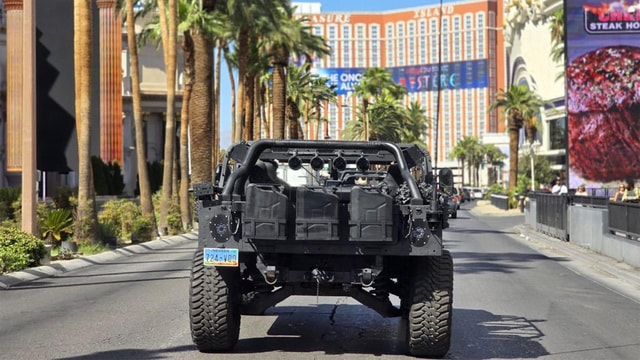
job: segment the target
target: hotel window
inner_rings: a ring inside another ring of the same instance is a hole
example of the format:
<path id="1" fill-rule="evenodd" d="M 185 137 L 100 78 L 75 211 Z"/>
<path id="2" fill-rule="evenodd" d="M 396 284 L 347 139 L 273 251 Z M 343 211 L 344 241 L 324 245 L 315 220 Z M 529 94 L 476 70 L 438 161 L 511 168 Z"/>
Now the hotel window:
<path id="1" fill-rule="evenodd" d="M 473 134 L 473 113 L 474 115 L 473 106 L 473 94 L 474 90 L 473 89 L 465 90 L 466 104 L 465 112 L 466 116 L 466 135 L 468 136 L 472 136 Z"/>
<path id="2" fill-rule="evenodd" d="M 350 25 L 343 25 L 342 28 L 342 67 L 351 67 L 351 30 Z"/>
<path id="3" fill-rule="evenodd" d="M 464 28 L 465 38 L 465 54 L 464 58 L 468 60 L 473 58 L 474 54 L 473 53 L 473 40 L 472 19 L 472 15 L 468 13 L 465 17 L 465 24 Z"/>
<path id="4" fill-rule="evenodd" d="M 486 92 L 484 88 L 478 89 L 478 107 L 477 105 L 478 113 L 478 136 L 481 137 L 485 134 L 486 119 L 486 111 L 487 105 L 485 101 L 486 96 Z"/>
<path id="5" fill-rule="evenodd" d="M 453 19 L 453 44 L 454 48 L 453 49 L 453 53 L 454 61 L 459 61 L 461 58 L 461 38 L 460 33 L 461 35 L 461 30 L 460 17 L 456 15 Z"/>
<path id="6" fill-rule="evenodd" d="M 455 111 L 454 115 L 455 119 L 455 138 L 458 139 L 462 138 L 462 107 L 461 90 L 456 90 L 454 91 L 455 97 Z"/>
<path id="7" fill-rule="evenodd" d="M 365 38 L 365 25 L 357 25 L 356 28 L 357 45 L 356 62 L 356 67 L 365 67 L 366 53 L 365 42 L 364 38 Z"/>
<path id="8" fill-rule="evenodd" d="M 442 118 L 443 124 L 443 142 L 445 154 L 444 159 L 448 158 L 451 150 L 450 132 L 451 123 L 450 119 L 449 102 L 449 91 L 445 91 L 443 94 L 443 114 Z"/>
<path id="9" fill-rule="evenodd" d="M 329 62 L 328 67 L 333 68 L 337 67 L 337 63 L 338 45 L 336 40 L 335 42 L 336 37 L 337 27 L 334 25 L 329 25 L 328 30 L 329 34 L 328 38 L 329 38 L 328 44 L 330 48 L 331 52 L 329 59 Z"/>
<path id="10" fill-rule="evenodd" d="M 485 35 L 484 37 L 485 31 L 484 14 L 479 12 L 476 16 L 476 25 L 477 31 L 476 29 L 477 37 L 476 43 L 477 51 L 477 58 L 485 58 Z"/>
<path id="11" fill-rule="evenodd" d="M 370 66 L 375 67 L 379 66 L 379 38 L 379 25 L 370 25 L 370 47 L 371 45 L 370 54 Z"/>
<path id="12" fill-rule="evenodd" d="M 335 103 L 330 103 L 329 106 L 329 135 L 331 139 L 337 139 L 337 107 Z"/>
<path id="13" fill-rule="evenodd" d="M 314 35 L 322 37 L 323 35 L 323 27 L 319 25 L 317 25 L 313 27 L 313 33 Z M 320 67 L 320 68 L 324 67 L 325 60 L 323 56 L 316 61 L 314 61 L 314 67 Z"/>
<path id="14" fill-rule="evenodd" d="M 427 48 L 426 25 L 426 21 L 424 20 L 420 20 L 419 23 L 419 42 L 420 46 L 419 63 L 422 64 L 426 64 L 427 60 Z"/>
<path id="15" fill-rule="evenodd" d="M 397 26 L 397 42 L 398 46 L 397 50 L 398 54 L 398 59 L 397 63 L 399 67 L 405 65 L 405 37 L 406 35 L 404 29 L 404 23 L 398 23 Z"/>
<path id="16" fill-rule="evenodd" d="M 449 31 L 450 33 L 449 24 L 449 18 L 445 16 L 442 20 L 442 61 L 445 62 L 449 61 Z"/>
<path id="17" fill-rule="evenodd" d="M 430 23 L 431 43 L 430 47 L 431 59 L 431 63 L 437 63 L 439 60 L 438 38 L 439 32 L 437 20 L 438 19 L 432 19 Z"/>
<path id="18" fill-rule="evenodd" d="M 415 22 L 412 21 L 408 23 L 408 64 L 411 65 L 415 64 L 415 41 L 416 37 L 415 26 Z"/>
<path id="19" fill-rule="evenodd" d="M 394 51 L 393 28 L 393 24 L 387 24 L 386 27 L 386 66 L 394 66 L 395 62 L 394 61 Z"/>

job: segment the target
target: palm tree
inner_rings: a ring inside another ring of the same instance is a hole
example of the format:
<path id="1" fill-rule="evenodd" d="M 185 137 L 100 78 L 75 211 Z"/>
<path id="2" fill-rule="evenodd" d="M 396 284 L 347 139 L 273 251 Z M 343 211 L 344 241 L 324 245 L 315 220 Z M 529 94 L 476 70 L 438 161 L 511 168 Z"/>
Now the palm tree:
<path id="1" fill-rule="evenodd" d="M 503 160 L 507 157 L 498 147 L 493 144 L 487 144 L 483 146 L 484 148 L 483 152 L 484 152 L 487 164 L 491 165 L 491 168 L 489 170 L 489 182 L 488 180 L 489 185 L 495 184 L 497 180 L 497 174 L 496 169 L 504 165 Z"/>
<path id="2" fill-rule="evenodd" d="M 407 143 L 414 143 L 426 147 L 422 140 L 423 136 L 431 126 L 431 122 L 426 115 L 426 111 L 419 102 L 415 101 L 410 103 L 407 109 L 406 117 L 402 123 L 402 137 L 401 141 Z"/>
<path id="3" fill-rule="evenodd" d="M 175 141 L 175 104 L 176 82 L 177 46 L 177 0 L 168 0 L 167 5 L 164 0 L 157 1 L 161 30 L 163 51 L 167 81 L 166 88 L 167 92 L 166 105 L 165 130 L 165 141 L 163 161 L 163 175 L 159 226 L 161 230 L 167 228 L 167 217 L 172 197 L 172 182 Z"/>
<path id="4" fill-rule="evenodd" d="M 462 177 L 462 184 L 464 184 L 464 177 L 465 161 L 468 165 L 469 182 L 470 184 L 475 177 L 472 172 L 474 168 L 473 166 L 477 163 L 481 153 L 481 145 L 478 138 L 474 136 L 466 136 L 457 142 L 450 155 L 450 157 L 457 159 L 461 163 Z"/>
<path id="5" fill-rule="evenodd" d="M 289 138 L 294 139 L 304 138 L 300 122 L 301 110 L 306 102 L 311 100 L 313 95 L 311 91 L 311 86 L 314 76 L 309 72 L 310 64 L 304 64 L 301 66 L 290 65 L 287 69 L 287 78 L 286 82 L 287 87 L 286 112 L 286 116 L 289 132 Z"/>
<path id="6" fill-rule="evenodd" d="M 91 124 L 91 76 L 92 48 L 92 0 L 74 0 L 74 58 L 76 125 L 78 144 L 78 204 L 74 229 L 75 240 L 82 241 L 94 240 L 93 236 L 97 219 L 93 199 L 93 183 L 90 152 L 91 144 L 90 140 Z"/>
<path id="7" fill-rule="evenodd" d="M 312 34 L 310 26 L 303 24 L 308 20 L 293 18 L 294 9 L 285 3 L 276 14 L 278 15 L 263 38 L 263 43 L 259 47 L 268 49 L 267 55 L 273 68 L 273 116 L 274 138 L 284 138 L 284 125 L 286 101 L 286 79 L 285 70 L 291 56 L 304 57 L 310 60 L 315 55 L 330 54 L 330 49 L 322 37 Z"/>
<path id="8" fill-rule="evenodd" d="M 367 106 L 367 112 L 366 117 L 360 109 L 355 119 L 347 123 L 347 128 L 345 134 L 345 138 L 351 140 L 363 139 L 374 140 L 386 140 L 396 142 L 401 141 L 402 133 L 402 125 L 407 115 L 406 110 L 398 101 L 395 97 L 389 94 L 381 94 L 375 102 Z M 369 133 L 368 137 L 364 137 L 366 122 L 368 122 Z"/>
<path id="9" fill-rule="evenodd" d="M 559 62 L 564 56 L 564 30 L 565 26 L 564 15 L 564 9 L 560 9 L 551 14 L 549 26 L 551 31 L 551 36 L 552 50 L 551 52 L 553 62 Z"/>
<path id="10" fill-rule="evenodd" d="M 319 77 L 312 79 L 310 86 L 311 86 L 312 97 L 310 105 L 315 110 L 316 122 L 316 140 L 320 139 L 322 119 L 322 108 L 324 103 L 336 103 L 337 99 L 337 94 L 335 90 L 338 85 L 330 85 L 328 79 Z"/>
<path id="11" fill-rule="evenodd" d="M 354 86 L 355 94 L 362 99 L 362 108 L 361 113 L 363 117 L 362 120 L 362 139 L 368 140 L 370 131 L 369 129 L 368 108 L 370 103 L 382 95 L 383 89 L 387 89 L 390 93 L 398 99 L 406 93 L 406 89 L 403 87 L 394 83 L 391 77 L 391 73 L 385 69 L 376 67 L 378 68 L 370 68 L 365 71 L 359 83 Z"/>
<path id="12" fill-rule="evenodd" d="M 536 138 L 533 130 L 536 126 L 532 126 L 532 120 L 541 107 L 547 104 L 538 95 L 530 91 L 526 85 L 514 85 L 510 86 L 509 90 L 505 92 L 504 90 L 499 91 L 495 102 L 490 105 L 489 112 L 500 108 L 507 115 L 507 125 L 509 136 L 509 190 L 513 190 L 516 186 L 517 182 L 519 131 L 522 128 L 528 129 L 528 138 L 531 142 Z"/>
<path id="13" fill-rule="evenodd" d="M 140 194 L 140 202 L 142 215 L 146 218 L 152 221 L 153 226 L 156 227 L 152 198 L 152 193 L 149 180 L 145 149 L 145 138 L 141 106 L 141 99 L 138 51 L 135 30 L 135 20 L 133 6 L 134 0 L 126 0 L 126 6 L 125 10 L 126 14 L 127 39 L 130 61 L 131 84 L 132 88 L 133 117 L 135 133 L 135 143 Z"/>

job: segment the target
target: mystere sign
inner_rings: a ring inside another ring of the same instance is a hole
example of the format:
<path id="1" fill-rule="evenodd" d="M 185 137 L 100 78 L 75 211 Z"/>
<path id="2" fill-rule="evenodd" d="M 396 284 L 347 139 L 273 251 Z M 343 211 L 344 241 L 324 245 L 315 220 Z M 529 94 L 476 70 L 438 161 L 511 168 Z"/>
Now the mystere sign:
<path id="1" fill-rule="evenodd" d="M 447 90 L 478 88 L 488 87 L 487 60 L 478 60 L 443 63 L 440 67 L 436 64 L 396 67 L 386 68 L 391 72 L 392 78 L 395 82 L 406 87 L 408 92 L 438 91 L 438 89 Z M 336 86 L 336 91 L 340 96 L 355 91 L 354 87 L 358 84 L 366 68 L 317 68 L 312 70 L 320 76 L 328 79 L 330 84 Z"/>

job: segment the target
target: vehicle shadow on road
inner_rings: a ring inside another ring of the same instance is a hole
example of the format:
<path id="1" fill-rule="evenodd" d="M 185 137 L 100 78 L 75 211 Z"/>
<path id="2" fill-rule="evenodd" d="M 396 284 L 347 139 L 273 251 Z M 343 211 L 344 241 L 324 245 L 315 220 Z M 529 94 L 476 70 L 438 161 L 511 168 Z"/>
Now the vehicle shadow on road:
<path id="1" fill-rule="evenodd" d="M 557 262 L 562 261 L 569 261 L 561 258 L 557 258 L 551 259 L 544 255 L 535 253 L 516 253 L 512 252 L 500 253 L 482 253 L 481 258 L 477 252 L 469 252 L 458 251 L 453 252 L 454 262 L 454 269 L 455 273 L 467 274 L 486 273 L 512 273 L 518 270 L 540 266 L 541 261 L 549 260 Z"/>
<path id="2" fill-rule="evenodd" d="M 539 342 L 544 335 L 537 325 L 545 320 L 528 318 L 516 315 L 498 315 L 484 310 L 468 309 L 454 309 L 453 318 L 453 333 L 451 349 L 447 357 L 462 359 L 493 359 L 536 358 L 550 354 Z"/>
<path id="3" fill-rule="evenodd" d="M 182 353 L 196 351 L 194 345 L 183 345 L 169 348 L 154 350 L 132 349 L 121 349 L 109 351 L 102 351 L 84 355 L 56 358 L 52 358 L 56 360 L 85 360 L 92 359 L 90 360 L 111 359 L 150 359 L 173 358 L 180 358 L 179 353 Z"/>

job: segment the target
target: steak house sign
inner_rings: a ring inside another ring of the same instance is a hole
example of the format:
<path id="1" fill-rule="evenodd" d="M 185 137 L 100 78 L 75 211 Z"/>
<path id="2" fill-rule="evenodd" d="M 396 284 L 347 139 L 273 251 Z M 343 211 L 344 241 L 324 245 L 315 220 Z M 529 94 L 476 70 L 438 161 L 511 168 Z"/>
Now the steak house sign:
<path id="1" fill-rule="evenodd" d="M 351 13 L 341 14 L 326 13 L 324 14 L 308 14 L 302 15 L 305 17 L 312 23 L 350 23 L 351 19 Z M 420 19 L 424 18 L 437 17 L 441 15 L 449 15 L 454 13 L 454 6 L 450 5 L 441 7 L 429 7 L 412 10 L 413 14 L 413 19 Z"/>

